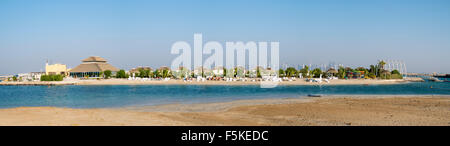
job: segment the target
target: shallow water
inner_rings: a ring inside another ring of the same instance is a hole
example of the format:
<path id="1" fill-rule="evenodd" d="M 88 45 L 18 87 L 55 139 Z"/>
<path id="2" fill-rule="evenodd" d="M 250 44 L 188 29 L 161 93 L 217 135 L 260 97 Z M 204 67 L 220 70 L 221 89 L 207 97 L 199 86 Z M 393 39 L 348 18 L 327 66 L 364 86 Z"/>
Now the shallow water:
<path id="1" fill-rule="evenodd" d="M 242 86 L 230 85 L 116 85 L 82 86 L 70 85 L 72 86 L 0 86 L 0 108 L 6 108 L 26 106 L 49 106 L 79 108 L 102 108 L 132 106 L 153 105 L 177 103 L 197 103 L 208 102 L 229 101 L 241 99 L 258 99 L 269 98 L 304 97 L 308 94 L 339 95 L 440 95 L 450 95 L 450 83 L 446 82 L 419 82 L 414 83 L 387 85 L 289 85 L 285 85 L 274 88 L 261 88 L 256 85 L 246 85 Z"/>

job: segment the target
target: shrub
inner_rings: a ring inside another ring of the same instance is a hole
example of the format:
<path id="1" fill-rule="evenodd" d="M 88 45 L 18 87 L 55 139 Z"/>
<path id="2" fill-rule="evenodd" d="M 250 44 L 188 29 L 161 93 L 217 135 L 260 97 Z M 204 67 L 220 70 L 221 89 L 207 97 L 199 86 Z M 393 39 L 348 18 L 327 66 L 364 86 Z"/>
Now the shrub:
<path id="1" fill-rule="evenodd" d="M 374 79 L 376 78 L 376 75 L 373 73 L 369 73 L 368 76 L 369 78 Z"/>
<path id="2" fill-rule="evenodd" d="M 321 69 L 317 68 L 314 68 L 316 69 L 312 70 L 313 77 L 316 78 L 317 78 L 321 76 L 319 75 L 323 73 Z"/>
<path id="3" fill-rule="evenodd" d="M 297 72 L 297 70 L 296 69 L 292 67 L 288 67 L 285 72 L 286 76 L 288 77 L 292 77 L 296 76 Z"/>
<path id="4" fill-rule="evenodd" d="M 64 79 L 63 75 L 41 75 L 40 81 L 63 81 L 63 77 Z"/>
<path id="5" fill-rule="evenodd" d="M 394 70 L 390 73 L 392 74 L 396 74 L 400 75 L 400 72 L 398 70 Z"/>
<path id="6" fill-rule="evenodd" d="M 121 70 L 117 72 L 116 78 L 128 78 L 127 75 L 124 70 Z"/>
<path id="7" fill-rule="evenodd" d="M 144 69 L 139 69 L 139 77 L 143 78 L 147 78 L 150 77 L 150 70 Z"/>
<path id="8" fill-rule="evenodd" d="M 279 69 L 278 73 L 279 71 L 279 77 L 284 77 L 285 75 L 285 71 L 283 69 Z"/>
<path id="9" fill-rule="evenodd" d="M 110 78 L 112 73 L 110 70 L 105 70 L 104 73 L 106 79 Z"/>
<path id="10" fill-rule="evenodd" d="M 402 75 L 398 74 L 392 74 L 391 77 L 391 79 L 403 79 Z"/>
<path id="11" fill-rule="evenodd" d="M 380 79 L 391 79 L 392 75 L 388 74 L 380 74 Z"/>

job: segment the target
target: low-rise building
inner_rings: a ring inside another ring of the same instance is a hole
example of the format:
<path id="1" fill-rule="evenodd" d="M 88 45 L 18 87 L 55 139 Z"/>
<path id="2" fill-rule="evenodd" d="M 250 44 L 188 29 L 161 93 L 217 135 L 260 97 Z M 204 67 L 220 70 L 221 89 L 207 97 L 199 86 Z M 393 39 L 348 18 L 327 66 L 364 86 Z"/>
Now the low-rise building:
<path id="1" fill-rule="evenodd" d="M 47 75 L 68 75 L 67 66 L 64 64 L 54 64 L 50 65 L 47 63 L 46 62 L 45 73 Z"/>
<path id="2" fill-rule="evenodd" d="M 222 66 L 217 66 L 213 68 L 212 71 L 215 76 L 219 77 L 223 77 L 224 75 L 224 67 Z"/>
<path id="3" fill-rule="evenodd" d="M 107 60 L 101 57 L 96 56 L 92 56 L 82 60 L 83 63 L 77 66 L 69 71 L 71 77 L 101 77 L 102 73 L 107 70 L 111 71 L 113 75 L 117 73 L 119 70 L 119 69 L 107 63 Z"/>
<path id="4" fill-rule="evenodd" d="M 140 66 L 136 68 L 134 68 L 128 71 L 131 77 L 132 76 L 133 77 L 139 75 L 140 74 L 140 70 L 150 70 L 148 71 L 153 72 L 153 69 L 150 67 L 144 67 Z"/>
<path id="5" fill-rule="evenodd" d="M 3 76 L 0 76 L 0 82 L 3 81 L 9 81 L 7 80 L 13 76 L 9 75 L 10 76 L 7 75 Z"/>

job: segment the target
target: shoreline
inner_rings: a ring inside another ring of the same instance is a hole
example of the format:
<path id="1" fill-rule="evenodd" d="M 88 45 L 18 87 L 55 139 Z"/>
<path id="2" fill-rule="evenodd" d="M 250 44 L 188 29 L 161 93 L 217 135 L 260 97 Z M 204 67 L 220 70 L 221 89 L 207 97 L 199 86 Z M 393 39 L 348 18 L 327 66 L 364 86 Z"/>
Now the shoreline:
<path id="1" fill-rule="evenodd" d="M 123 107 L 119 107 L 103 108 L 104 109 L 110 109 L 129 110 L 147 112 L 210 112 L 225 111 L 232 108 L 240 106 L 261 105 L 268 105 L 285 104 L 300 103 L 311 102 L 315 100 L 332 99 L 330 100 L 337 99 L 373 99 L 396 98 L 413 98 L 417 97 L 424 98 L 446 98 L 450 99 L 450 95 L 419 95 L 415 94 L 411 95 L 390 95 L 392 94 L 382 95 L 353 94 L 343 94 L 341 95 L 325 95 L 321 97 L 312 97 L 304 96 L 296 97 L 274 98 L 252 99 L 242 99 L 227 101 L 215 101 L 211 102 L 191 103 L 175 103 L 152 105 L 132 105 Z"/>
<path id="2" fill-rule="evenodd" d="M 70 125 L 74 126 L 81 125 L 198 125 L 204 126 L 211 125 L 249 125 L 253 126 L 264 125 L 272 126 L 307 125 L 340 125 L 344 126 L 355 125 L 436 125 L 450 126 L 450 95 L 391 95 L 387 96 L 383 95 L 371 95 L 367 96 L 353 95 L 333 95 L 333 96 L 301 98 L 263 99 L 241 100 L 226 102 L 205 103 L 191 104 L 175 104 L 135 107 L 80 109 L 52 107 L 23 107 L 0 109 L 0 125 Z"/>
<path id="3" fill-rule="evenodd" d="M 185 82 L 181 80 L 157 81 L 153 80 L 148 81 L 120 79 L 107 79 L 105 80 L 83 80 L 63 81 L 41 82 L 42 81 L 19 82 L 0 82 L 0 86 L 20 86 L 24 85 L 35 86 L 48 86 L 71 85 L 260 85 L 262 82 L 242 81 L 235 81 L 231 82 L 221 81 L 209 81 L 199 82 L 195 81 L 189 82 Z M 366 79 L 351 79 L 347 80 L 343 79 L 331 80 L 329 83 L 325 82 L 320 83 L 316 82 L 308 82 L 303 79 L 298 79 L 294 81 L 288 81 L 278 82 L 278 85 L 374 85 L 397 84 L 401 84 L 420 81 L 416 79 L 408 80 L 402 79 L 390 80 Z"/>

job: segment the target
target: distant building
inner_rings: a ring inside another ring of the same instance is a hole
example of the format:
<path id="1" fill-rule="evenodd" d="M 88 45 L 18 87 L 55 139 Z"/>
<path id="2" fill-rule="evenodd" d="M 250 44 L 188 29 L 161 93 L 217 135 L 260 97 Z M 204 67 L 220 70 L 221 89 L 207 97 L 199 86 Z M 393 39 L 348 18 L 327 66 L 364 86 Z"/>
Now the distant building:
<path id="1" fill-rule="evenodd" d="M 12 77 L 11 75 L 7 76 L 0 76 L 0 81 L 8 81 L 8 79 Z"/>
<path id="2" fill-rule="evenodd" d="M 17 77 L 19 81 L 40 81 L 41 75 L 45 75 L 47 73 L 43 72 L 32 72 L 30 73 L 21 73 L 16 75 L 16 77 Z"/>
<path id="3" fill-rule="evenodd" d="M 46 62 L 45 73 L 47 75 L 68 75 L 67 68 L 68 67 L 64 64 L 56 64 L 50 65 L 47 63 Z"/>
<path id="4" fill-rule="evenodd" d="M 41 76 L 46 74 L 46 72 L 32 72 L 30 73 L 32 80 L 36 81 L 40 81 Z"/>
<path id="5" fill-rule="evenodd" d="M 69 73 L 71 77 L 100 77 L 102 72 L 109 70 L 114 74 L 119 71 L 119 69 L 107 63 L 107 60 L 101 57 L 96 56 L 92 56 L 82 60 L 83 63 L 70 70 Z"/>
<path id="6" fill-rule="evenodd" d="M 162 66 L 157 70 L 161 71 L 166 70 L 170 70 L 168 71 L 172 70 L 168 67 L 166 66 Z"/>
<path id="7" fill-rule="evenodd" d="M 129 71 L 130 75 L 135 74 L 139 74 L 140 72 L 140 70 L 147 70 L 152 71 L 154 70 L 150 67 L 143 67 L 139 66 L 141 67 L 134 68 Z"/>
<path id="8" fill-rule="evenodd" d="M 135 77 L 139 75 L 140 75 L 140 70 L 149 70 L 149 72 L 153 72 L 153 69 L 150 67 L 144 67 L 140 66 L 136 68 L 134 68 L 132 69 L 128 71 L 128 72 L 131 77 Z"/>
<path id="9" fill-rule="evenodd" d="M 204 67 L 200 66 L 196 68 L 195 68 L 193 72 L 195 77 L 205 75 L 206 72 L 210 72 L 208 71 L 210 70 Z"/>
<path id="10" fill-rule="evenodd" d="M 224 67 L 222 66 L 217 66 L 213 68 L 212 71 L 214 75 L 219 76 L 224 76 Z"/>
<path id="11" fill-rule="evenodd" d="M 176 78 L 183 78 L 190 77 L 191 75 L 190 70 L 187 68 L 183 66 L 179 66 L 176 70 L 172 70 L 172 75 Z"/>

